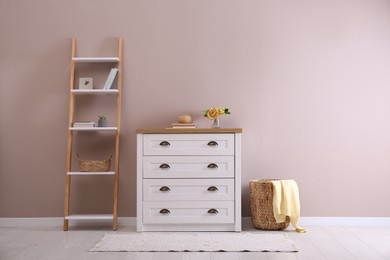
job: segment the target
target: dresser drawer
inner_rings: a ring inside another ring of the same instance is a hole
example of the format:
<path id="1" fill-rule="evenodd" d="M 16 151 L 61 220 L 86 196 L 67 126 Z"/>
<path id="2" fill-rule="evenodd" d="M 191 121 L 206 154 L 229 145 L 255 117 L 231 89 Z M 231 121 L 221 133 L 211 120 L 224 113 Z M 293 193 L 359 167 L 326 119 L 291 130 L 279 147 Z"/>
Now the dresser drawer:
<path id="1" fill-rule="evenodd" d="M 188 202 L 181 201 L 183 202 L 144 202 L 143 207 L 143 222 L 146 224 L 173 224 L 194 223 L 198 224 L 203 223 L 234 223 L 234 201 L 194 201 Z"/>
<path id="2" fill-rule="evenodd" d="M 145 134 L 143 137 L 143 154 L 146 155 L 234 155 L 234 134 Z"/>
<path id="3" fill-rule="evenodd" d="M 145 156 L 143 159 L 143 177 L 146 178 L 234 178 L 234 156 L 196 156 L 192 157 L 188 156 Z"/>
<path id="4" fill-rule="evenodd" d="M 143 201 L 182 201 L 209 200 L 207 201 L 216 200 L 234 200 L 234 179 L 143 179 Z"/>

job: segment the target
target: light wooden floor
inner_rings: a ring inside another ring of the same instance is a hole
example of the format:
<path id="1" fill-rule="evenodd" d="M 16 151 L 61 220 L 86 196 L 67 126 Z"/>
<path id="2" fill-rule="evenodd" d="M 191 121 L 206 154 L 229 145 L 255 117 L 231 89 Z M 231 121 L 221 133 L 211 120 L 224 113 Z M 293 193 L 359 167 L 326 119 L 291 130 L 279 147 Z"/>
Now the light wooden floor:
<path id="1" fill-rule="evenodd" d="M 48 259 L 53 260 L 62 259 L 66 260 L 77 259 L 110 259 L 170 260 L 215 260 L 219 259 L 228 260 L 247 260 L 280 259 L 286 260 L 293 259 L 305 259 L 312 260 L 333 259 L 337 260 L 358 259 L 370 260 L 381 259 L 390 259 L 390 227 L 350 226 L 310 226 L 307 234 L 300 234 L 290 229 L 285 231 L 298 249 L 299 253 L 257 253 L 251 252 L 229 253 L 186 253 L 138 253 L 122 252 L 106 253 L 89 251 L 101 238 L 106 233 L 113 233 L 107 228 L 80 228 L 71 230 L 67 232 L 62 231 L 60 227 L 0 227 L 0 260 L 15 259 L 39 260 Z M 134 232 L 134 227 L 121 227 L 118 232 Z M 265 232 L 252 229 L 247 229 L 244 231 Z"/>

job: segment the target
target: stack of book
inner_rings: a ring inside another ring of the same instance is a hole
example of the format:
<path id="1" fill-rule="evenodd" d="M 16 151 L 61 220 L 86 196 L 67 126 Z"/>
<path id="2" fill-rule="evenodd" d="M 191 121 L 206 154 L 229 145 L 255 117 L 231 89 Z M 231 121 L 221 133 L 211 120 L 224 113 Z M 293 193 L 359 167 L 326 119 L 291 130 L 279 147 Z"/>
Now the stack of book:
<path id="1" fill-rule="evenodd" d="M 172 128 L 196 128 L 196 124 L 190 123 L 172 123 Z"/>
<path id="2" fill-rule="evenodd" d="M 81 122 L 75 122 L 73 123 L 73 127 L 78 128 L 93 127 L 95 127 L 96 123 L 95 125 L 95 122 L 83 121 Z"/>

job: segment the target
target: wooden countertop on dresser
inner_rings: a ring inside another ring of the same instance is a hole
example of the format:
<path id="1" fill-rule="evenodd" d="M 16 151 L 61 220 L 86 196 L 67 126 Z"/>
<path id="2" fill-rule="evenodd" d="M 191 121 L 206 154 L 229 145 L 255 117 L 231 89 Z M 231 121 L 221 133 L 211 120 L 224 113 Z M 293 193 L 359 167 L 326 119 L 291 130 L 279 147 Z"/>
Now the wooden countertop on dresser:
<path id="1" fill-rule="evenodd" d="M 188 133 L 242 133 L 242 128 L 187 128 L 162 128 L 160 129 L 136 129 L 136 133 L 139 134 L 163 134 Z"/>

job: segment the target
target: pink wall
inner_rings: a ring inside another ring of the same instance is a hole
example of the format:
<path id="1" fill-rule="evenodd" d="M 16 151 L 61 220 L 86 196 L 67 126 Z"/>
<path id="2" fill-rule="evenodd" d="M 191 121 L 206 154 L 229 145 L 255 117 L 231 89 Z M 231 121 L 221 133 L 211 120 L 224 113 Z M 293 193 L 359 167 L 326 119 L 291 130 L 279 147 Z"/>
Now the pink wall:
<path id="1" fill-rule="evenodd" d="M 201 110 L 213 105 L 229 106 L 233 114 L 222 120 L 224 126 L 243 127 L 243 210 L 245 216 L 249 216 L 248 180 L 258 178 L 293 178 L 299 183 L 303 216 L 390 216 L 386 198 L 390 197 L 390 50 L 390 2 L 383 0 L 299 1 L 251 0 L 236 1 L 230 0 L 146 0 L 20 1 L 2 0 L 0 7 L 0 217 L 25 217 L 62 216 L 64 196 L 71 37 L 77 37 L 79 55 L 115 55 L 117 35 L 124 37 L 124 73 L 119 216 L 135 216 L 135 128 L 167 127 L 179 114 L 192 113 L 200 126 L 207 126 L 211 123 L 200 116 Z M 112 178 L 76 178 L 71 191 L 80 198 L 72 201 L 72 211 L 109 212 L 112 189 L 107 187 Z M 95 147 L 105 146 L 110 140 L 102 139 Z"/>

